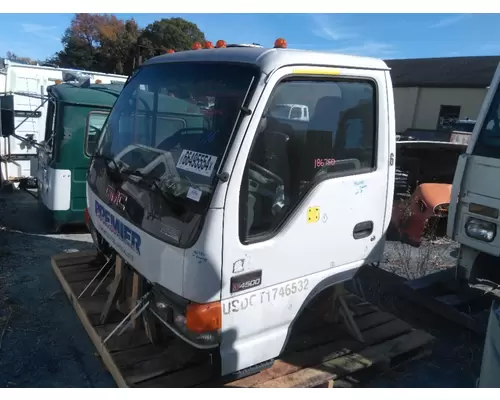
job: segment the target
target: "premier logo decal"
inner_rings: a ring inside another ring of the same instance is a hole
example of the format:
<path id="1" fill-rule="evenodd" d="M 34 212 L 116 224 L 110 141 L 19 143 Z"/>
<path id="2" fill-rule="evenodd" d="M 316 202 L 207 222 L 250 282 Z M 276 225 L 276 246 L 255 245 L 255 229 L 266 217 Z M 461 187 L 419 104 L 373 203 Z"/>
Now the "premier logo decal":
<path id="1" fill-rule="evenodd" d="M 141 238 L 140 235 L 133 230 L 127 225 L 104 208 L 105 207 L 96 200 L 95 203 L 95 212 L 96 216 L 110 231 L 135 252 L 140 255 Z"/>

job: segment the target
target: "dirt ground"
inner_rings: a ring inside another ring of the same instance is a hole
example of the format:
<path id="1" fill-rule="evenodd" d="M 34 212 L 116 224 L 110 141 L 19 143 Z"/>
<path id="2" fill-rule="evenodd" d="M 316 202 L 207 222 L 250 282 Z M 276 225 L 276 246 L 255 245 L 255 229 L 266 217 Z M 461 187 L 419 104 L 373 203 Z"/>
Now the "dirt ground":
<path id="1" fill-rule="evenodd" d="M 62 290 L 51 268 L 50 258 L 54 253 L 87 249 L 92 246 L 89 233 L 70 233 L 55 235 L 44 234 L 44 229 L 39 217 L 35 199 L 24 191 L 11 194 L 0 194 L 0 387 L 115 387 L 114 381 L 95 354 L 95 350 L 84 329 Z M 388 243 L 384 261 L 379 268 L 367 267 L 361 270 L 359 275 L 366 298 L 376 304 L 436 336 L 437 340 L 432 355 L 422 360 L 412 362 L 367 382 L 369 387 L 474 387 L 477 379 L 482 355 L 483 339 L 469 332 L 432 315 L 428 311 L 419 309 L 398 296 L 396 290 L 402 278 L 413 278 L 454 264 L 455 244 L 444 240 L 416 249 L 411 249 L 400 244 Z"/>

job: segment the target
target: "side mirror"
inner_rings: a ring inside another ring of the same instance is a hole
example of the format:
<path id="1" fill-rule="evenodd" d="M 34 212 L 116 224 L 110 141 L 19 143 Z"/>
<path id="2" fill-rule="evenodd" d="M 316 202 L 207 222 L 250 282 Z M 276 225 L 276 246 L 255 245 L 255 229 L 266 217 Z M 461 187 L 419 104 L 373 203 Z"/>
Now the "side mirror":
<path id="1" fill-rule="evenodd" d="M 2 137 L 8 137 L 15 134 L 14 104 L 14 95 L 6 95 L 4 96 L 0 96 L 0 111 L 1 109 L 0 118 L 0 132 Z"/>

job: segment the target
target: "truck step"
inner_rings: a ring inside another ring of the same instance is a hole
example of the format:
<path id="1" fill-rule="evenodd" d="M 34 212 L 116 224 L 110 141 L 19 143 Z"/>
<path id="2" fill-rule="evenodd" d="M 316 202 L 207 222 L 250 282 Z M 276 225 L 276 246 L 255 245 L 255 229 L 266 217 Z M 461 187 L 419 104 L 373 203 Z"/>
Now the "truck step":
<path id="1" fill-rule="evenodd" d="M 455 278 L 455 268 L 453 267 L 416 279 L 407 281 L 401 286 L 401 294 L 416 304 L 426 308 L 430 311 L 483 336 L 486 332 L 489 312 L 492 300 L 500 295 L 498 288 L 487 284 L 474 284 L 464 281 L 460 281 Z"/>

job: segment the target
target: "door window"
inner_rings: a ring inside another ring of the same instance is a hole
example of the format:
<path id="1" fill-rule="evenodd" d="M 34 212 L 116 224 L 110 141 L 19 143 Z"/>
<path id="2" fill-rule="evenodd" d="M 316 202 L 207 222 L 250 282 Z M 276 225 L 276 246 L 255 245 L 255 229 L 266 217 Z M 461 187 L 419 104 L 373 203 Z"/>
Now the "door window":
<path id="1" fill-rule="evenodd" d="M 438 120 L 437 127 L 437 131 L 449 131 L 459 118 L 461 107 L 452 105 L 441 105 Z"/>
<path id="2" fill-rule="evenodd" d="M 56 130 L 56 105 L 54 101 L 50 100 L 49 99 L 47 109 L 47 114 L 45 126 L 45 135 L 44 140 L 47 145 L 52 151 L 53 147 L 55 130 Z"/>
<path id="3" fill-rule="evenodd" d="M 500 90 L 497 90 L 492 100 L 483 122 L 474 148 L 472 154 L 485 157 L 489 157 L 499 159 L 500 157 Z"/>
<path id="4" fill-rule="evenodd" d="M 88 156 L 92 156 L 95 150 L 100 132 L 105 123 L 109 113 L 101 111 L 91 111 L 88 115 L 87 120 L 85 138 L 85 154 Z"/>
<path id="5" fill-rule="evenodd" d="M 376 164 L 376 88 L 374 82 L 367 80 L 338 79 L 334 80 L 285 80 L 278 84 L 268 103 L 255 137 L 246 167 L 240 193 L 240 239 L 244 242 L 263 240 L 276 230 L 311 187 L 321 180 L 372 171 Z M 310 118 L 309 122 L 280 119 L 267 110 L 276 110 L 276 106 L 285 102 L 295 104 L 304 104 L 310 111 Z"/>

